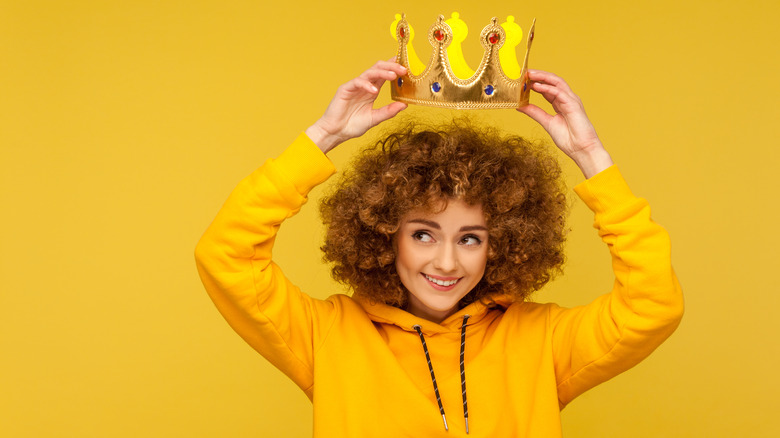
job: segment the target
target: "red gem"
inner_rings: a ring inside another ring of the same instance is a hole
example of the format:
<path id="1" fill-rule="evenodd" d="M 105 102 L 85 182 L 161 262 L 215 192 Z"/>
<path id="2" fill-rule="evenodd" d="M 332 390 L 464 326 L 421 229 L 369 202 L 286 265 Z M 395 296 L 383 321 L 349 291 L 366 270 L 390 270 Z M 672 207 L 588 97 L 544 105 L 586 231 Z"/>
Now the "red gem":
<path id="1" fill-rule="evenodd" d="M 492 44 L 496 44 L 498 43 L 500 39 L 500 35 L 497 33 L 491 33 L 488 38 L 490 43 Z"/>
<path id="2" fill-rule="evenodd" d="M 406 34 L 405 35 L 405 30 L 402 26 L 399 31 L 399 33 L 401 37 L 401 38 L 405 38 Z"/>
<path id="3" fill-rule="evenodd" d="M 443 33 L 440 29 L 436 29 L 433 34 L 436 40 L 438 41 L 442 41 L 444 38 L 445 37 L 444 32 Z"/>

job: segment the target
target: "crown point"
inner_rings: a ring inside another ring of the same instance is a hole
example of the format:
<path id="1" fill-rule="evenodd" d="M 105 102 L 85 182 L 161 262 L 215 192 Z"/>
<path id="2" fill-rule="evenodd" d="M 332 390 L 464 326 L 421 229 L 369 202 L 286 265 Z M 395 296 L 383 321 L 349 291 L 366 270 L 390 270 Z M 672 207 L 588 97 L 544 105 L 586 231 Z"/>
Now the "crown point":
<path id="1" fill-rule="evenodd" d="M 491 20 L 492 24 L 495 25 L 497 24 L 497 17 L 493 17 Z"/>
<path id="2" fill-rule="evenodd" d="M 441 13 L 438 17 L 437 22 L 439 23 L 443 22 L 445 18 L 443 14 L 442 16 Z"/>

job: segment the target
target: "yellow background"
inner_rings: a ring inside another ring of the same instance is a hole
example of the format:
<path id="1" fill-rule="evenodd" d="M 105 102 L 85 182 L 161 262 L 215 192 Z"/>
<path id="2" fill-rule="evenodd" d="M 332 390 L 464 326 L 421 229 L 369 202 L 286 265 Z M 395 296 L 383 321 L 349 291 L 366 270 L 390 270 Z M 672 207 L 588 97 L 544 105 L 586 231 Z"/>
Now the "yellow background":
<path id="1" fill-rule="evenodd" d="M 780 113 L 780 8 L 776 1 L 649 1 L 425 2 L 307 1 L 3 1 L 0 5 L 0 387 L 0 435 L 7 437 L 124 437 L 307 436 L 311 434 L 310 404 L 301 391 L 242 342 L 215 311 L 198 280 L 192 254 L 195 243 L 235 184 L 267 158 L 275 155 L 321 114 L 337 86 L 396 50 L 388 29 L 395 13 L 404 11 L 421 36 L 439 13 L 459 12 L 472 28 L 464 53 L 473 65 L 480 55 L 475 37 L 492 16 L 515 15 L 521 27 L 539 19 L 531 66 L 559 73 L 578 91 L 605 144 L 637 193 L 649 199 L 656 219 L 672 233 L 674 262 L 686 294 L 687 313 L 677 333 L 643 364 L 580 397 L 562 413 L 566 437 L 780 437 L 780 418 L 777 414 L 780 322 L 777 179 Z M 587 302 L 611 286 L 608 255 L 590 227 L 591 217 L 579 201 L 573 201 L 566 276 L 550 285 L 535 298 L 573 305 Z M 283 228 L 276 251 L 277 262 L 310 294 L 321 297 L 337 291 L 317 250 L 322 233 L 313 203 Z M 480 113 L 484 119 L 535 138 L 546 138 L 542 130 L 513 110 Z M 332 153 L 340 167 L 361 142 L 350 142 Z M 451 117 L 447 112 L 411 107 L 407 115 Z M 581 181 L 574 164 L 564 162 L 569 186 Z M 430 49 L 418 43 L 418 53 L 426 60 Z"/>

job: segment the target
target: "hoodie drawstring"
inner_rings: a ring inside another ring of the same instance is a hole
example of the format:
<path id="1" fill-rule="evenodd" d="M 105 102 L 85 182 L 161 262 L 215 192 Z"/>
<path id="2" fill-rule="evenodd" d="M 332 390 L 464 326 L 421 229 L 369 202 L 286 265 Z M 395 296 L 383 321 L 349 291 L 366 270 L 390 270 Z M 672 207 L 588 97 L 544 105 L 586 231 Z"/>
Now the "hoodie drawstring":
<path id="1" fill-rule="evenodd" d="M 466 433 L 469 434 L 467 398 L 466 394 L 465 371 L 464 361 L 465 351 L 465 334 L 468 320 L 471 315 L 464 315 L 461 333 L 460 360 L 460 372 L 462 392 L 465 427 Z M 445 430 L 448 431 L 448 426 L 438 387 L 429 353 L 425 339 L 420 326 L 416 324 L 412 327 L 416 330 L 420 337 L 428 365 L 433 385 L 435 395 L 444 424 Z"/>
<path id="2" fill-rule="evenodd" d="M 463 318 L 463 322 L 461 332 L 460 361 L 460 369 L 462 392 L 463 406 L 466 434 L 469 434 L 468 412 L 466 386 L 464 361 L 465 351 L 465 339 L 467 322 L 470 316 L 467 313 Z"/>
<path id="3" fill-rule="evenodd" d="M 428 365 L 432 380 L 435 394 L 438 404 L 440 412 L 444 422 L 444 427 L 448 432 L 448 427 L 445 414 L 441 400 L 432 364 L 424 337 L 420 325 L 414 325 L 413 327 L 418 333 L 420 337 Z"/>

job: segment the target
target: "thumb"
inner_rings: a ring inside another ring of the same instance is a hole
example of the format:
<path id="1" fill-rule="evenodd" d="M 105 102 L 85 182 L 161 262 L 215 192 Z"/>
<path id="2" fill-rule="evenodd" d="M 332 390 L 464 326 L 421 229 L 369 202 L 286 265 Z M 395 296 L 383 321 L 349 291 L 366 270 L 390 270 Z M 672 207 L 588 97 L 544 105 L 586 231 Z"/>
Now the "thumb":
<path id="1" fill-rule="evenodd" d="M 528 104 L 516 109 L 519 112 L 525 114 L 542 126 L 546 130 L 549 123 L 552 118 L 552 116 L 542 109 L 535 105 L 531 104 Z"/>
<path id="2" fill-rule="evenodd" d="M 374 127 L 375 126 L 395 116 L 403 110 L 407 108 L 408 104 L 401 102 L 393 102 L 383 107 L 373 110 L 372 115 L 372 119 Z"/>

